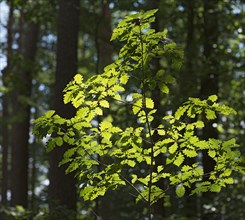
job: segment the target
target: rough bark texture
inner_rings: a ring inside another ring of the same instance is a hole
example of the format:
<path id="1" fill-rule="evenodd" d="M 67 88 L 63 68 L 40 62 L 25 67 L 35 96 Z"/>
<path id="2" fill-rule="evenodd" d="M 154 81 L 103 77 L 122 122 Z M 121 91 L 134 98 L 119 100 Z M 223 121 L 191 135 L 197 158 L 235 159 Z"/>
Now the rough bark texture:
<path id="1" fill-rule="evenodd" d="M 38 39 L 39 25 L 32 23 L 26 24 L 26 29 L 23 29 L 22 38 L 23 42 L 21 54 L 22 54 L 24 60 L 19 69 L 14 73 L 13 80 L 14 90 L 12 98 L 12 102 L 13 114 L 15 118 L 12 128 L 12 141 L 11 164 L 11 194 L 11 205 L 22 205 L 23 207 L 27 207 L 28 203 L 28 147 L 30 120 L 30 107 L 27 100 L 31 97 L 32 84 L 32 80 L 33 64 L 35 59 Z"/>
<path id="2" fill-rule="evenodd" d="M 71 105 L 63 105 L 63 90 L 67 84 L 77 72 L 77 52 L 78 42 L 79 20 L 79 0 L 59 0 L 58 27 L 57 57 L 56 77 L 55 88 L 55 94 L 54 107 L 57 113 L 61 116 L 67 118 L 74 116 L 75 110 Z M 76 183 L 73 174 L 66 175 L 65 172 L 66 166 L 59 167 L 58 164 L 61 160 L 65 151 L 70 147 L 68 146 L 63 146 L 58 148 L 51 152 L 50 157 L 50 164 L 49 177 L 50 181 L 49 190 L 49 199 L 53 202 L 57 203 L 62 206 L 64 206 L 68 209 L 76 211 Z M 56 207 L 50 204 L 51 212 L 55 211 Z M 59 219 L 58 215 L 52 217 L 52 219 Z"/>

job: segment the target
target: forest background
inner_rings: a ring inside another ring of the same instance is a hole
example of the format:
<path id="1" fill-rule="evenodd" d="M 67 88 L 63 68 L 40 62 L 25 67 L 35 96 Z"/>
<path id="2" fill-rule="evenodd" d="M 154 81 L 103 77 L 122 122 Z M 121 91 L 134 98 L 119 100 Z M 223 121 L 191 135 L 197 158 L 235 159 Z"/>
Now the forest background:
<path id="1" fill-rule="evenodd" d="M 104 197 L 92 202 L 83 201 L 77 194 L 78 185 L 71 174 L 65 176 L 64 167 L 59 168 L 58 164 L 65 150 L 60 148 L 47 154 L 44 143 L 38 142 L 36 137 L 32 135 L 33 121 L 50 109 L 54 109 L 64 117 L 70 117 L 75 110 L 70 106 L 64 106 L 62 91 L 76 73 L 82 73 L 85 78 L 101 73 L 104 67 L 115 59 L 121 46 L 119 42 L 110 42 L 112 31 L 120 20 L 129 14 L 155 8 L 159 9 L 153 28 L 158 31 L 167 30 L 169 38 L 184 50 L 184 59 L 181 69 L 176 69 L 166 63 L 158 63 L 158 68 L 162 68 L 176 78 L 176 83 L 171 86 L 171 92 L 160 99 L 164 105 L 163 114 L 173 112 L 190 97 L 206 98 L 213 94 L 219 95 L 219 101 L 232 107 L 237 111 L 237 115 L 227 118 L 221 117 L 211 124 L 204 135 L 208 137 L 223 139 L 235 137 L 244 156 L 245 100 L 245 52 L 244 48 L 245 2 L 241 0 L 215 0 L 211 1 L 201 0 L 179 0 L 103 1 L 69 0 L 5 1 L 1 0 L 0 4 L 1 22 L 1 58 L 1 82 L 0 86 L 1 98 L 0 118 L 1 122 L 0 144 L 1 148 L 1 218 L 10 219 L 144 219 L 145 211 L 143 206 L 134 204 L 135 197 L 123 191 L 115 193 L 111 192 Z M 244 176 L 236 175 L 234 185 L 229 186 L 217 194 L 205 193 L 195 196 L 185 196 L 180 199 L 174 195 L 165 199 L 163 207 L 155 207 L 158 219 L 245 219 L 244 206 L 245 201 Z M 114 112 L 120 119 L 122 124 L 131 120 L 124 108 Z M 203 159 L 207 169 L 212 169 L 212 161 Z M 7 17 L 2 17 L 3 12 Z"/>

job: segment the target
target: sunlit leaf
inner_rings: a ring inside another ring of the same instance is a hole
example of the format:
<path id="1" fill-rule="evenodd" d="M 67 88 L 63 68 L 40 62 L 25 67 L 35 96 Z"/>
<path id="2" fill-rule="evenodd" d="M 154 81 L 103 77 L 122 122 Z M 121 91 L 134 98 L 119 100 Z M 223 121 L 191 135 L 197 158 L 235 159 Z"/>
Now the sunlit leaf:
<path id="1" fill-rule="evenodd" d="M 102 121 L 99 126 L 101 131 L 103 131 L 107 129 L 112 127 L 112 123 L 107 121 Z"/>
<path id="2" fill-rule="evenodd" d="M 179 197 L 183 197 L 185 193 L 185 187 L 182 185 L 178 186 L 177 185 L 176 191 L 176 195 Z"/>
<path id="3" fill-rule="evenodd" d="M 152 99 L 150 98 L 146 98 L 145 102 L 146 108 L 153 109 L 154 107 L 154 103 Z"/>
<path id="4" fill-rule="evenodd" d="M 106 100 L 101 100 L 99 103 L 101 107 L 108 108 L 109 108 L 109 102 Z"/>
<path id="5" fill-rule="evenodd" d="M 220 192 L 221 188 L 221 186 L 216 184 L 212 184 L 210 187 L 210 191 L 213 192 Z"/>
<path id="6" fill-rule="evenodd" d="M 179 153 L 177 157 L 175 158 L 174 163 L 176 166 L 179 166 L 183 163 L 184 159 L 184 158 L 183 154 Z"/>
<path id="7" fill-rule="evenodd" d="M 175 143 L 169 147 L 169 151 L 171 154 L 175 153 L 178 148 L 178 147 L 177 143 Z"/>

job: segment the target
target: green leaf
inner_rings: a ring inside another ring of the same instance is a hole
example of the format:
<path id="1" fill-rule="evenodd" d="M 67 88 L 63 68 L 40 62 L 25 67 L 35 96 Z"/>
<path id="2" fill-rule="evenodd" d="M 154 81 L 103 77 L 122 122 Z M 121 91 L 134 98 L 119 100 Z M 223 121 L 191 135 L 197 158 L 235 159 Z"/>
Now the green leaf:
<path id="1" fill-rule="evenodd" d="M 176 142 L 174 144 L 169 147 L 169 151 L 171 154 L 175 153 L 178 148 L 178 146 Z"/>
<path id="2" fill-rule="evenodd" d="M 186 172 L 192 169 L 192 167 L 188 165 L 184 165 L 181 169 L 181 171 Z"/>
<path id="3" fill-rule="evenodd" d="M 161 165 L 157 167 L 157 172 L 159 173 L 165 168 L 163 167 L 165 166 Z"/>
<path id="4" fill-rule="evenodd" d="M 131 160 L 128 160 L 127 163 L 130 167 L 135 167 L 136 164 L 135 161 Z"/>
<path id="5" fill-rule="evenodd" d="M 195 146 L 202 150 L 204 149 L 208 149 L 209 148 L 208 143 L 209 142 L 202 140 L 204 141 L 200 141 L 195 144 Z"/>
<path id="6" fill-rule="evenodd" d="M 138 178 L 138 181 L 142 183 L 146 186 L 147 186 L 150 178 L 149 177 L 148 175 L 147 177 L 143 178 Z"/>
<path id="7" fill-rule="evenodd" d="M 84 95 L 83 91 L 79 91 L 75 98 L 73 100 L 72 98 L 72 103 L 75 108 L 77 108 L 83 104 L 84 100 Z M 65 103 L 65 100 L 64 101 Z"/>
<path id="8" fill-rule="evenodd" d="M 220 192 L 221 188 L 221 186 L 216 184 L 212 184 L 210 187 L 210 191 L 213 192 Z"/>
<path id="9" fill-rule="evenodd" d="M 167 138 L 161 141 L 157 142 L 157 145 L 163 145 L 175 142 L 174 140 L 170 138 Z"/>
<path id="10" fill-rule="evenodd" d="M 166 133 L 164 129 L 162 128 L 158 128 L 157 131 L 160 136 L 164 136 Z"/>
<path id="11" fill-rule="evenodd" d="M 145 102 L 146 108 L 151 109 L 155 108 L 154 107 L 154 103 L 152 99 L 150 98 L 146 98 Z"/>
<path id="12" fill-rule="evenodd" d="M 150 194 L 151 198 L 151 205 L 158 201 L 160 198 L 164 197 L 165 194 L 163 190 L 160 188 L 154 185 L 153 185 L 151 189 L 151 196 Z"/>
<path id="13" fill-rule="evenodd" d="M 191 195 L 196 194 L 194 193 L 206 192 L 210 190 L 210 182 L 209 181 L 205 181 L 197 184 L 197 188 L 193 190 L 192 189 Z"/>
<path id="14" fill-rule="evenodd" d="M 78 84 L 82 83 L 83 79 L 83 76 L 80 74 L 76 74 L 74 77 L 74 81 Z"/>
<path id="15" fill-rule="evenodd" d="M 177 157 L 174 161 L 174 164 L 179 167 L 184 161 L 184 157 L 183 154 L 179 153 Z"/>
<path id="16" fill-rule="evenodd" d="M 133 185 L 137 180 L 138 179 L 137 175 L 133 174 L 132 175 L 132 180 L 131 181 Z"/>
<path id="17" fill-rule="evenodd" d="M 70 173 L 78 169 L 79 168 L 79 164 L 77 162 L 73 162 L 71 163 L 70 163 L 68 167 L 65 172 L 66 172 L 66 174 Z M 63 163 L 59 164 L 62 165 L 62 164 Z"/>
<path id="18" fill-rule="evenodd" d="M 102 141 L 100 142 L 108 144 L 108 139 L 109 141 L 112 136 L 112 133 L 108 132 L 105 132 L 105 131 L 101 133 L 101 137 L 103 137 Z M 109 143 L 111 143 L 110 141 Z"/>
<path id="19" fill-rule="evenodd" d="M 49 110 L 51 111 L 47 111 L 45 114 L 46 119 L 47 118 L 51 118 L 55 113 L 55 111 L 53 110 Z"/>
<path id="20" fill-rule="evenodd" d="M 103 114 L 103 112 L 101 108 L 98 107 L 94 110 L 96 114 L 102 116 Z"/>
<path id="21" fill-rule="evenodd" d="M 109 102 L 106 100 L 101 100 L 99 103 L 101 107 L 108 108 L 109 108 Z"/>
<path id="22" fill-rule="evenodd" d="M 182 185 L 178 186 L 177 185 L 176 191 L 176 195 L 180 198 L 184 196 L 185 192 L 185 187 Z"/>
<path id="23" fill-rule="evenodd" d="M 223 181 L 227 184 L 234 184 L 234 179 L 232 178 L 225 178 Z"/>
<path id="24" fill-rule="evenodd" d="M 144 13 L 142 17 L 144 20 L 154 16 L 154 13 L 155 15 L 158 10 L 159 9 L 157 9 L 151 9 L 153 10 L 148 10 L 148 11 Z"/>
<path id="25" fill-rule="evenodd" d="M 69 158 L 73 156 L 77 150 L 77 149 L 78 148 L 74 147 L 69 149 L 64 153 L 64 158 Z"/>
<path id="26" fill-rule="evenodd" d="M 231 139 L 227 141 L 224 141 L 222 145 L 224 148 L 228 148 L 229 147 L 230 148 L 239 146 L 236 144 L 236 139 L 234 138 Z"/>
<path id="27" fill-rule="evenodd" d="M 187 105 L 179 107 L 175 113 L 175 117 L 178 121 L 181 117 L 182 116 L 183 116 L 185 112 L 186 112 L 189 107 L 190 106 Z"/>
<path id="28" fill-rule="evenodd" d="M 136 163 L 135 161 L 131 160 L 124 160 L 120 163 L 123 165 L 125 165 L 125 164 L 131 167 L 135 167 Z"/>
<path id="29" fill-rule="evenodd" d="M 209 100 L 213 102 L 217 101 L 218 98 L 217 95 L 212 95 L 208 97 L 208 101 Z"/>
<path id="30" fill-rule="evenodd" d="M 121 96 L 119 95 L 121 94 L 114 94 L 114 99 L 120 101 L 122 100 Z"/>
<path id="31" fill-rule="evenodd" d="M 132 107 L 133 112 L 135 115 L 141 110 L 142 106 L 142 99 L 140 99 L 136 101 Z"/>
<path id="32" fill-rule="evenodd" d="M 196 127 L 197 128 L 203 128 L 205 126 L 203 121 L 198 121 L 195 123 Z"/>
<path id="33" fill-rule="evenodd" d="M 167 85 L 163 84 L 162 83 L 159 87 L 162 93 L 168 94 L 169 93 L 169 89 Z"/>
<path id="34" fill-rule="evenodd" d="M 206 109 L 205 111 L 206 115 L 206 117 L 208 120 L 212 120 L 216 118 L 217 117 L 215 113 L 216 112 L 210 109 Z"/>
<path id="35" fill-rule="evenodd" d="M 58 137 L 55 139 L 56 141 L 57 146 L 62 146 L 63 144 L 63 139 L 60 137 Z"/>
<path id="36" fill-rule="evenodd" d="M 231 169 L 227 169 L 220 175 L 228 177 L 229 176 L 232 174 L 232 170 Z"/>
<path id="37" fill-rule="evenodd" d="M 209 149 L 208 154 L 211 158 L 214 158 L 216 155 L 216 151 L 212 150 L 210 150 Z"/>
<path id="38" fill-rule="evenodd" d="M 102 121 L 99 126 L 101 131 L 107 130 L 107 129 L 112 127 L 112 123 L 107 121 Z"/>
<path id="39" fill-rule="evenodd" d="M 186 156 L 192 158 L 197 156 L 198 155 L 196 151 L 194 150 L 188 149 L 184 149 L 183 152 Z"/>
<path id="40" fill-rule="evenodd" d="M 106 187 L 105 186 L 99 187 L 91 186 L 87 186 L 83 189 L 82 189 L 80 194 L 86 202 L 88 200 L 93 200 L 97 198 L 99 196 L 104 196 L 106 191 Z"/>
<path id="41" fill-rule="evenodd" d="M 125 74 L 122 76 L 121 75 L 120 81 L 122 84 L 126 84 L 128 82 L 129 76 Z"/>

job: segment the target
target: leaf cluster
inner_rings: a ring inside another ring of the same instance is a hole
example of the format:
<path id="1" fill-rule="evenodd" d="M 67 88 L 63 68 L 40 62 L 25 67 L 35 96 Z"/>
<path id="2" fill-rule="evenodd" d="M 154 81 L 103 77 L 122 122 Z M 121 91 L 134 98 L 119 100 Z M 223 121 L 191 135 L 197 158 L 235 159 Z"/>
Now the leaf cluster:
<path id="1" fill-rule="evenodd" d="M 69 119 L 61 118 L 54 111 L 50 111 L 35 121 L 34 134 L 41 139 L 47 135 L 52 135 L 47 144 L 48 151 L 67 143 L 72 147 L 66 151 L 60 165 L 68 164 L 67 173 L 76 172 L 77 177 L 82 183 L 80 195 L 86 200 L 94 200 L 99 196 L 103 196 L 109 190 L 114 190 L 128 184 L 137 194 L 136 202 L 143 201 L 151 205 L 167 194 L 169 188 L 174 187 L 178 197 L 184 196 L 187 188 L 192 188 L 192 193 L 207 192 L 205 191 L 219 192 L 221 188 L 233 183 L 232 173 L 236 171 L 244 173 L 243 163 L 234 138 L 224 141 L 213 139 L 201 140 L 197 134 L 204 128 L 207 121 L 216 119 L 218 114 L 237 114 L 234 110 L 227 106 L 217 103 L 217 95 L 209 96 L 207 100 L 201 100 L 197 98 L 191 98 L 172 115 L 163 116 L 157 121 L 158 126 L 153 126 L 158 111 L 151 96 L 151 91 L 157 88 L 164 94 L 169 93 L 169 85 L 176 81 L 172 76 L 167 76 L 162 69 L 153 77 L 151 62 L 155 58 L 171 56 L 173 64 L 178 67 L 182 60 L 182 53 L 171 40 L 166 37 L 166 31 L 158 32 L 150 28 L 150 24 L 154 22 L 156 10 L 152 10 L 145 13 L 141 12 L 130 16 L 124 19 L 113 32 L 111 39 L 125 42 L 115 62 L 107 66 L 101 74 L 93 76 L 84 82 L 83 75 L 77 74 L 64 90 L 64 103 L 71 103 L 77 109 L 75 117 Z M 132 118 L 136 118 L 134 127 L 121 128 L 114 117 L 109 117 L 110 108 L 113 103 L 121 106 L 130 105 Z M 203 167 L 200 156 L 203 151 L 208 151 L 208 155 L 216 162 L 214 170 L 210 173 L 204 173 Z M 130 79 L 138 86 L 137 92 L 132 92 L 132 101 L 127 101 L 124 94 L 126 86 Z M 156 184 L 163 179 L 167 184 L 167 188 L 161 188 Z M 159 156 L 164 158 L 161 165 L 155 163 Z M 193 158 L 194 162 L 190 163 L 188 158 Z"/>

